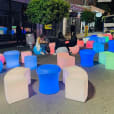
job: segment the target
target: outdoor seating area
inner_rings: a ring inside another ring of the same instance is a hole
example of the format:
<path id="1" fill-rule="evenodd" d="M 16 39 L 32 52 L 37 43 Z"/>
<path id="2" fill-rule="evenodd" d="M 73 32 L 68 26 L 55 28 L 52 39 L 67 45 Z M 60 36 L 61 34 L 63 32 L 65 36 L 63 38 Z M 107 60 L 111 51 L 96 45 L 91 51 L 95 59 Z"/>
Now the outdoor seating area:
<path id="1" fill-rule="evenodd" d="M 3 103 L 4 102 L 7 104 L 18 104 L 26 102 L 30 102 L 32 106 L 33 104 L 34 106 L 33 100 L 34 98 L 35 104 L 37 107 L 37 99 L 39 99 L 41 103 L 43 100 L 48 98 L 48 101 L 51 102 L 51 96 L 55 99 L 57 97 L 58 103 L 62 102 L 62 105 L 65 105 L 64 102 L 70 102 L 72 106 L 78 105 L 84 108 L 82 105 L 86 106 L 87 105 L 91 107 L 92 103 L 94 103 L 94 100 L 99 98 L 100 90 L 100 89 L 102 90 L 103 89 L 98 87 L 102 84 L 103 84 L 102 80 L 107 79 L 108 79 L 107 74 L 110 73 L 110 78 L 114 77 L 113 76 L 114 70 L 114 63 L 113 42 L 114 40 L 108 40 L 108 42 L 99 42 L 98 38 L 94 38 L 94 37 L 98 37 L 94 35 L 95 36 L 86 37 L 89 39 L 88 40 L 84 46 L 79 46 L 77 45 L 73 47 L 69 47 L 72 53 L 70 55 L 65 49 L 58 51 L 56 55 L 52 55 L 57 51 L 54 50 L 55 44 L 50 45 L 51 52 L 49 54 L 45 55 L 35 55 L 35 53 L 29 50 L 21 50 L 23 51 L 16 50 L 4 51 L 4 52 L 0 54 L 0 82 L 2 82 L 3 83 L 2 88 L 2 96 L 4 99 Z M 87 42 L 92 42 L 91 46 L 87 49 Z M 107 96 L 100 95 L 101 98 L 105 96 L 108 100 Z M 99 63 L 95 64 L 95 59 Z M 84 104 L 80 104 L 79 102 L 85 102 Z M 36 83 L 31 82 L 35 79 Z M 91 113 L 93 108 L 89 109 Z M 109 46 L 105 48 L 105 45 Z M 41 104 L 39 103 L 38 103 L 39 106 Z M 62 99 L 61 101 L 58 99 Z M 56 103 L 57 101 L 55 100 L 54 100 Z M 54 106 L 54 102 L 52 103 Z M 79 114 L 83 114 L 85 113 L 81 113 Z M 42 104 L 41 106 L 38 107 L 42 107 Z M 105 104 L 102 105 L 105 106 Z M 37 108 L 34 109 L 37 110 Z M 101 78 L 100 80 L 98 79 Z M 99 83 L 98 85 L 96 84 Z M 103 101 L 98 101 L 101 102 Z M 97 106 L 97 101 L 96 104 Z"/>

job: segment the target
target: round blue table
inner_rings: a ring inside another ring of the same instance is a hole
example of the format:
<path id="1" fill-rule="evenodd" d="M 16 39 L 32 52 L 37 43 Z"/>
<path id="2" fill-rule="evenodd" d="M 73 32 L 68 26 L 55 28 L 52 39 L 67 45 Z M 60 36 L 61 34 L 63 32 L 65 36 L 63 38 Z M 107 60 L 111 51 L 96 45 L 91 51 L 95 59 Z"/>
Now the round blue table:
<path id="1" fill-rule="evenodd" d="M 93 63 L 95 52 L 95 51 L 88 49 L 82 49 L 84 50 L 80 50 L 80 56 L 81 62 L 81 66 L 86 67 L 92 67 L 94 64 Z"/>
<path id="2" fill-rule="evenodd" d="M 39 80 L 39 89 L 40 93 L 47 94 L 54 94 L 58 92 L 59 90 L 59 78 L 61 70 L 59 66 L 51 64 L 45 64 L 43 65 L 42 65 L 37 68 L 37 72 Z"/>

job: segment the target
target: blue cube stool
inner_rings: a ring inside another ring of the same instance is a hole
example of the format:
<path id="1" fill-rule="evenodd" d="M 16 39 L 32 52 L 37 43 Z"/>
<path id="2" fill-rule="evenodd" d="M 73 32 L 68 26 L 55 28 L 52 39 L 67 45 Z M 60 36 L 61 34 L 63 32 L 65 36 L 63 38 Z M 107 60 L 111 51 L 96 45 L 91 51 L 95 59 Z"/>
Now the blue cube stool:
<path id="1" fill-rule="evenodd" d="M 108 43 L 108 51 L 114 52 L 114 40 L 110 40 Z"/>
<path id="2" fill-rule="evenodd" d="M 29 69 L 33 70 L 37 68 L 37 56 L 25 56 L 24 59 L 24 66 L 27 68 L 31 68 Z"/>
<path id="3" fill-rule="evenodd" d="M 98 53 L 101 52 L 105 51 L 104 50 L 104 44 L 99 43 L 95 42 L 93 45 L 93 50 Z"/>
<path id="4" fill-rule="evenodd" d="M 104 37 L 98 37 L 98 43 L 105 43 L 106 42 Z"/>
<path id="5" fill-rule="evenodd" d="M 80 50 L 79 54 L 80 53 L 81 66 L 86 67 L 92 67 L 94 64 L 93 63 L 95 52 L 95 51 L 88 49 L 82 49 L 84 50 Z"/>
<path id="6" fill-rule="evenodd" d="M 40 93 L 47 94 L 54 94 L 58 92 L 59 90 L 59 78 L 61 70 L 59 66 L 51 64 L 44 64 L 46 65 L 42 65 L 37 68 L 37 72 L 39 80 L 39 89 Z"/>
<path id="7" fill-rule="evenodd" d="M 0 72 L 2 72 L 3 66 L 3 64 L 1 60 L 0 62 Z"/>
<path id="8" fill-rule="evenodd" d="M 12 68 L 20 66 L 19 62 L 19 58 L 20 52 L 15 50 L 11 51 L 8 51 L 4 52 L 4 56 L 6 61 L 6 67 L 8 68 Z"/>

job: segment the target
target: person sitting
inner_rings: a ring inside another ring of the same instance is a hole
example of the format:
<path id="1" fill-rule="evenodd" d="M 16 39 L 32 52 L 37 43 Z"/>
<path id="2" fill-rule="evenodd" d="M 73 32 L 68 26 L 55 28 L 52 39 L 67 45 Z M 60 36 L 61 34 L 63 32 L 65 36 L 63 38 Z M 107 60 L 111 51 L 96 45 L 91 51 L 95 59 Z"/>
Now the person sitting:
<path id="1" fill-rule="evenodd" d="M 37 39 L 36 42 L 36 46 L 35 44 L 36 47 L 38 52 L 40 52 L 40 54 L 44 55 L 46 51 L 46 49 L 45 51 L 47 41 L 44 40 L 44 37 L 42 33 Z"/>
<path id="2" fill-rule="evenodd" d="M 65 39 L 61 31 L 60 33 L 59 31 L 58 38 L 56 41 L 56 43 L 55 47 L 56 53 L 63 52 L 68 52 L 68 51 L 67 47 L 65 43 Z"/>

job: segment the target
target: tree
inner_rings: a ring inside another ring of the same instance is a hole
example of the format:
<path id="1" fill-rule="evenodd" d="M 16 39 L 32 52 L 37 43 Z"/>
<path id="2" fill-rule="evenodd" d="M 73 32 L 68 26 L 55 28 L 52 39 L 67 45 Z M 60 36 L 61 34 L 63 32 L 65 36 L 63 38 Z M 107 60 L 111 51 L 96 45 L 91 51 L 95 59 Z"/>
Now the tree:
<path id="1" fill-rule="evenodd" d="M 93 22 L 95 19 L 95 13 L 92 12 L 88 10 L 84 10 L 86 11 L 82 12 L 81 16 L 81 20 L 84 21 L 85 21 L 86 25 L 89 23 Z"/>
<path id="2" fill-rule="evenodd" d="M 64 17 L 68 17 L 69 13 L 69 7 L 70 7 L 69 3 L 63 0 L 31 0 L 28 5 L 26 12 L 27 15 L 29 19 L 32 23 L 47 24 L 57 23 L 61 21 Z"/>

